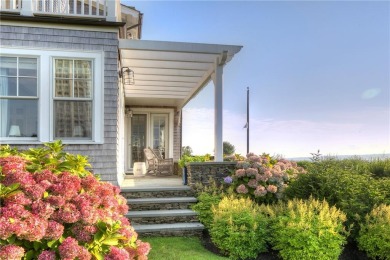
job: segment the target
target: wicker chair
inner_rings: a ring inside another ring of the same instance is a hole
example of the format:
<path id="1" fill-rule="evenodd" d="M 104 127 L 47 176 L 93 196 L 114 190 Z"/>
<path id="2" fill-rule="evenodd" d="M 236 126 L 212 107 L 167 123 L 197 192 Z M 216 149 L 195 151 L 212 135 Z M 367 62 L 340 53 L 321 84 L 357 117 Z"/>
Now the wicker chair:
<path id="1" fill-rule="evenodd" d="M 173 159 L 171 158 L 167 159 L 163 159 L 160 154 L 156 154 L 153 150 L 149 148 L 145 148 L 144 150 L 145 158 L 146 159 L 148 168 L 147 169 L 147 173 L 151 172 L 155 175 L 172 175 L 173 173 Z M 165 174 L 162 173 L 164 172 Z"/>

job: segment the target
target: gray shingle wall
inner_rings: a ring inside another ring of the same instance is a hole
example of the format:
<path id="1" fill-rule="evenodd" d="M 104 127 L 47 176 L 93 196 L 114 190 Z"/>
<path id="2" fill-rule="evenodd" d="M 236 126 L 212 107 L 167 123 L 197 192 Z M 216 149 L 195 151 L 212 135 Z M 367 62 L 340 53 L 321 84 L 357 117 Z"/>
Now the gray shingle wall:
<path id="1" fill-rule="evenodd" d="M 117 110 L 118 82 L 117 65 L 118 34 L 113 32 L 101 32 L 82 30 L 59 29 L 47 28 L 0 25 L 0 46 L 13 46 L 35 48 L 48 48 L 70 50 L 77 50 L 81 51 L 86 50 L 91 51 L 95 50 L 104 51 L 105 60 L 104 61 L 105 68 L 104 75 L 104 132 L 104 144 L 72 145 L 67 145 L 66 151 L 86 155 L 89 157 L 95 173 L 100 175 L 103 180 L 117 183 L 116 163 L 117 151 L 117 121 Z M 33 147 L 33 145 L 18 145 L 18 149 L 27 149 Z"/>
<path id="2" fill-rule="evenodd" d="M 181 122 L 180 117 L 181 117 L 180 113 L 176 112 L 175 111 L 174 122 L 174 126 L 173 133 L 174 137 L 173 150 L 173 158 L 176 163 L 180 158 L 181 154 L 180 155 L 181 147 Z"/>

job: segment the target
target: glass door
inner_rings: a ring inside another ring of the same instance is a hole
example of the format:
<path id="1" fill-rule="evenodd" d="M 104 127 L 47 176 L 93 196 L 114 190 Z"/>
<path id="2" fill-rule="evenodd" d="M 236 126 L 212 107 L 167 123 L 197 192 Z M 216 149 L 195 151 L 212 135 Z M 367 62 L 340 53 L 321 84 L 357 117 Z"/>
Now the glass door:
<path id="1" fill-rule="evenodd" d="M 169 153 L 168 148 L 168 130 L 169 132 L 168 125 L 168 114 L 152 114 L 151 117 L 151 138 L 152 148 L 160 151 L 160 155 L 161 154 L 163 158 L 167 158 Z"/>
<path id="2" fill-rule="evenodd" d="M 134 114 L 131 118 L 131 129 L 130 133 L 131 135 L 129 147 L 130 147 L 130 150 L 128 154 L 130 155 L 130 163 L 129 168 L 133 168 L 135 162 L 144 162 L 145 160 L 143 150 L 146 146 L 147 126 L 147 115 L 145 114 Z"/>

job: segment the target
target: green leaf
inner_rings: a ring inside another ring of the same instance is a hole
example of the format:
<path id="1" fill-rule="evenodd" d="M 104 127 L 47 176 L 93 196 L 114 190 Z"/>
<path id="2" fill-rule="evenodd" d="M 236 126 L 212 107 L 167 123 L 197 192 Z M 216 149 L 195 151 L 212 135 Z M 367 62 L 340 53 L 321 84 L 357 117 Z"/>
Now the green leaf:
<path id="1" fill-rule="evenodd" d="M 29 250 L 24 256 L 24 258 L 25 260 L 29 260 L 34 259 L 35 254 L 37 254 L 33 251 L 35 250 Z"/>
<path id="2" fill-rule="evenodd" d="M 104 258 L 103 254 L 102 254 L 99 252 L 94 250 L 92 253 L 95 257 L 97 260 L 104 260 Z"/>
<path id="3" fill-rule="evenodd" d="M 106 239 L 102 241 L 102 244 L 109 245 L 113 246 L 118 245 L 118 239 L 116 238 L 108 238 L 110 239 Z"/>
<path id="4" fill-rule="evenodd" d="M 34 241 L 33 243 L 33 247 L 35 251 L 38 251 L 41 247 L 42 243 L 37 241 Z"/>
<path id="5" fill-rule="evenodd" d="M 58 242 L 58 240 L 52 240 L 47 242 L 47 246 L 50 248 L 52 248 L 56 246 L 56 242 Z"/>

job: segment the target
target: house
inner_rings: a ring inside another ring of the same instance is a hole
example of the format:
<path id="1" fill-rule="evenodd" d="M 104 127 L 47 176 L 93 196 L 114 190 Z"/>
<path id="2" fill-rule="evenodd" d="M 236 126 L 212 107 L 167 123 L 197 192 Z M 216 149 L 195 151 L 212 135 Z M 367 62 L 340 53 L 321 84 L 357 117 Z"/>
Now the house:
<path id="1" fill-rule="evenodd" d="M 172 158 L 177 162 L 180 157 L 182 109 L 209 81 L 215 82 L 215 161 L 222 161 L 222 114 L 223 68 L 240 50 L 242 46 L 175 42 L 149 41 L 141 40 L 143 14 L 135 8 L 122 5 L 119 0 L 1 0 L 0 5 L 0 140 L 0 144 L 9 144 L 23 150 L 60 138 L 67 146 L 67 151 L 88 156 L 95 172 L 104 180 L 120 185 L 126 173 L 131 172 L 135 162 L 144 162 L 143 147 L 159 148 L 165 158 Z"/>

